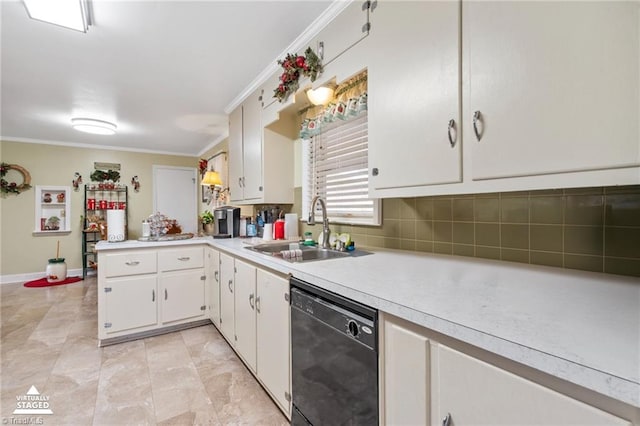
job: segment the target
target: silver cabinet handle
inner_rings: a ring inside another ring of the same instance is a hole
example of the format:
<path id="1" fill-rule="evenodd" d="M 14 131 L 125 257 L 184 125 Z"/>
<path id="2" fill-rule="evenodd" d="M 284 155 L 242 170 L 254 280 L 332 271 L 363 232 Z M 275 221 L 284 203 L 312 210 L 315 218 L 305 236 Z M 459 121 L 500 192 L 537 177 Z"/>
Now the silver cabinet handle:
<path id="1" fill-rule="evenodd" d="M 254 294 L 250 294 L 249 299 L 249 304 L 253 311 L 254 308 L 255 310 L 254 300 L 254 296 L 255 298 Z"/>
<path id="2" fill-rule="evenodd" d="M 165 287 L 164 294 L 164 300 L 167 300 L 168 298 L 168 292 L 166 288 Z"/>
<path id="3" fill-rule="evenodd" d="M 152 302 L 155 302 L 155 290 L 152 290 Z"/>
<path id="4" fill-rule="evenodd" d="M 181 261 L 186 261 L 190 260 L 190 257 L 186 256 L 182 256 L 184 257 L 178 257 L 177 259 Z"/>
<path id="5" fill-rule="evenodd" d="M 473 128 L 477 141 L 480 141 L 482 136 L 481 131 L 479 131 L 478 127 L 478 123 L 482 124 L 482 117 L 481 112 L 478 110 L 474 112 L 473 117 Z"/>
<path id="6" fill-rule="evenodd" d="M 442 426 L 450 426 L 451 422 L 451 415 L 450 413 L 446 413 L 448 414 L 443 418 L 442 422 Z"/>
<path id="7" fill-rule="evenodd" d="M 257 312 L 260 313 L 260 297 L 259 295 L 256 299 L 255 305 L 256 309 Z"/>
<path id="8" fill-rule="evenodd" d="M 219 271 L 215 271 L 214 275 L 216 282 L 219 282 Z"/>
<path id="9" fill-rule="evenodd" d="M 233 280 L 230 279 L 228 282 L 228 286 L 231 293 L 233 293 L 232 285 L 233 281 Z"/>
<path id="10" fill-rule="evenodd" d="M 452 148 L 455 146 L 457 139 L 457 131 L 455 125 L 455 121 L 454 119 L 450 119 L 448 123 L 448 137 L 450 144 Z M 455 133 L 455 137 L 452 136 L 452 129 Z"/>
<path id="11" fill-rule="evenodd" d="M 140 264 L 140 262 L 138 261 L 129 261 L 125 262 L 126 265 L 131 266 L 135 266 Z"/>

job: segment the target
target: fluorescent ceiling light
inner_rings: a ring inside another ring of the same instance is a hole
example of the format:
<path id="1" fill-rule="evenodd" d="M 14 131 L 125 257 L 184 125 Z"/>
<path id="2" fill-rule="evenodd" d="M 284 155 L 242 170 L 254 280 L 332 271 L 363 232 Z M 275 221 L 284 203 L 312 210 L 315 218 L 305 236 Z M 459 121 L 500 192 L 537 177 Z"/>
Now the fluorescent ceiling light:
<path id="1" fill-rule="evenodd" d="M 72 122 L 72 127 L 77 130 L 88 133 L 103 135 L 112 135 L 116 133 L 117 126 L 112 123 L 100 120 L 85 118 L 74 118 L 70 121 Z"/>
<path id="2" fill-rule="evenodd" d="M 86 32 L 89 26 L 86 0 L 23 0 L 29 16 L 33 19 L 50 23 L 82 32 Z"/>

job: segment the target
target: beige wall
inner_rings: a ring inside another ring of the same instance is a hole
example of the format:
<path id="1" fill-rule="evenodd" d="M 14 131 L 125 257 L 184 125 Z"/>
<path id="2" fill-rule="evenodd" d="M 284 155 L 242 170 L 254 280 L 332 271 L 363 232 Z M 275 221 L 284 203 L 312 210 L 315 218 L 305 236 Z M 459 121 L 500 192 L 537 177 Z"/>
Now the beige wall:
<path id="1" fill-rule="evenodd" d="M 3 162 L 20 165 L 28 170 L 32 178 L 32 186 L 41 185 L 61 185 L 70 186 L 75 172 L 79 172 L 82 176 L 85 184 L 90 182 L 90 175 L 94 169 L 94 162 L 121 163 L 121 182 L 129 186 L 129 239 L 139 238 L 141 230 L 141 220 L 152 213 L 152 165 L 161 165 L 192 167 L 197 168 L 198 157 L 178 156 L 96 149 L 81 148 L 43 144 L 23 143 L 0 141 L 0 158 Z M 81 248 L 81 217 L 84 213 L 84 194 L 82 185 L 77 192 L 72 190 L 71 199 L 71 233 L 67 235 L 34 236 L 34 190 L 29 190 L 17 195 L 10 194 L 0 199 L 0 233 L 1 237 L 0 254 L 0 275 L 23 274 L 45 271 L 48 258 L 55 257 L 56 249 L 56 241 L 60 241 L 61 257 L 65 257 L 69 269 L 78 269 L 82 267 Z M 138 176 L 141 184 L 139 193 L 134 192 L 130 182 L 134 175 Z"/>

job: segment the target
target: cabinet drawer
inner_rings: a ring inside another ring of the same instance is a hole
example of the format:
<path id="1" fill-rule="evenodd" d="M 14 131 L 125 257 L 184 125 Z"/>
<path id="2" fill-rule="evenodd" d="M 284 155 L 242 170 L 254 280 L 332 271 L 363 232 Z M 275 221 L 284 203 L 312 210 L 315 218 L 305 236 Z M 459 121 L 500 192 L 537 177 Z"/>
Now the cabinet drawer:
<path id="1" fill-rule="evenodd" d="M 153 251 L 134 251 L 125 253 L 109 254 L 105 255 L 106 264 L 104 265 L 106 277 L 112 277 L 133 275 L 155 273 L 157 269 L 156 253 Z"/>
<path id="2" fill-rule="evenodd" d="M 199 268 L 204 266 L 203 247 L 196 247 L 194 248 L 182 248 L 173 250 L 159 251 L 158 255 L 159 269 L 162 271 L 169 271 L 186 269 Z"/>

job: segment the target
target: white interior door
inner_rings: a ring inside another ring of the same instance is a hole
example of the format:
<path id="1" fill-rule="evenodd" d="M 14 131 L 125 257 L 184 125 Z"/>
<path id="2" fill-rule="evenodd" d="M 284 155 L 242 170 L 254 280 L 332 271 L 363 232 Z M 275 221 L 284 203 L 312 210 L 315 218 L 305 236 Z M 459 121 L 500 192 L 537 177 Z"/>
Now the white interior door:
<path id="1" fill-rule="evenodd" d="M 196 168 L 165 166 L 161 166 L 153 165 L 153 212 L 159 212 L 167 216 L 172 219 L 176 219 L 181 226 L 183 233 L 198 233 L 197 219 L 198 185 Z"/>

